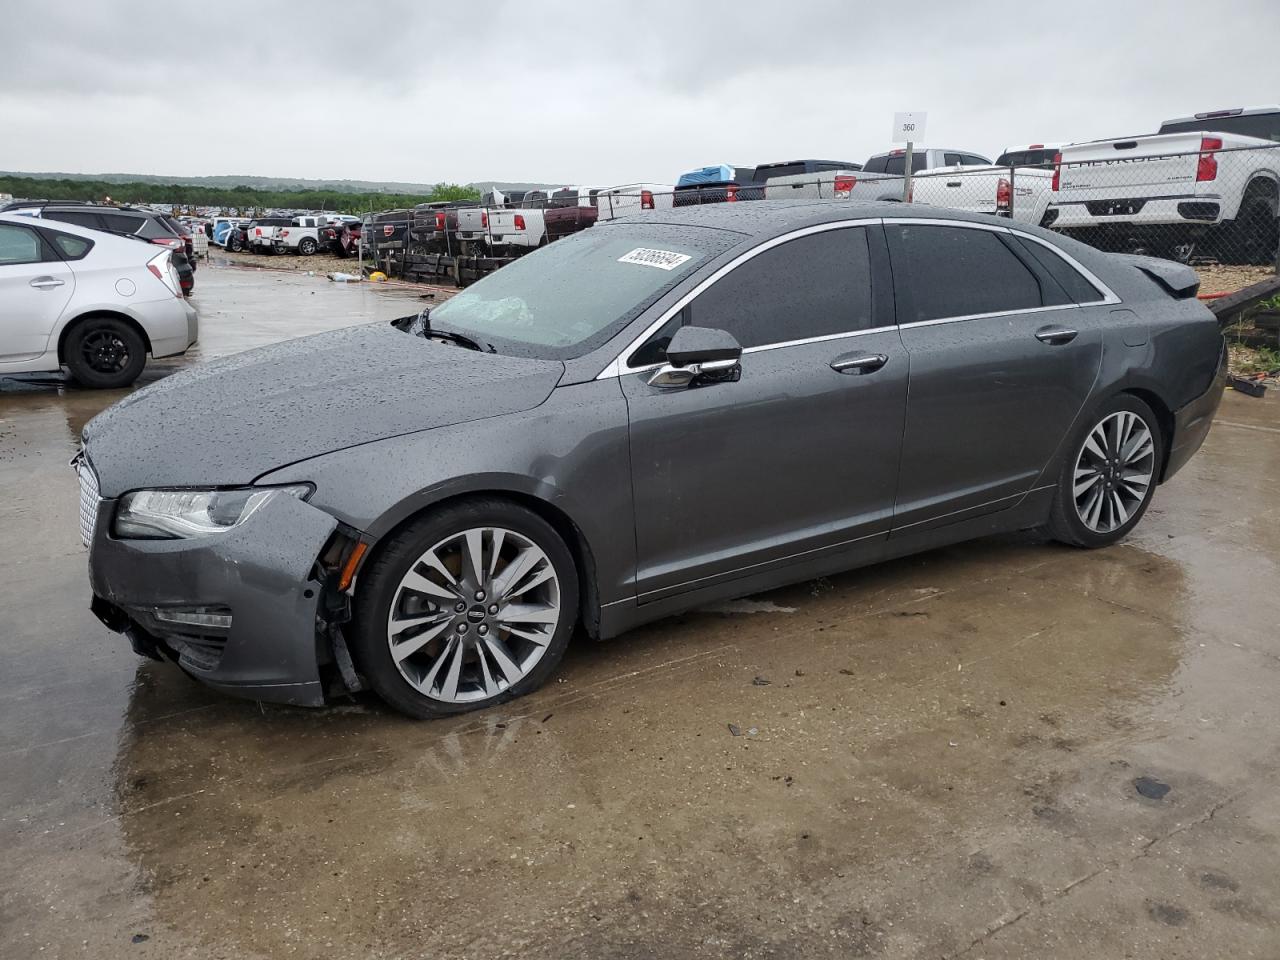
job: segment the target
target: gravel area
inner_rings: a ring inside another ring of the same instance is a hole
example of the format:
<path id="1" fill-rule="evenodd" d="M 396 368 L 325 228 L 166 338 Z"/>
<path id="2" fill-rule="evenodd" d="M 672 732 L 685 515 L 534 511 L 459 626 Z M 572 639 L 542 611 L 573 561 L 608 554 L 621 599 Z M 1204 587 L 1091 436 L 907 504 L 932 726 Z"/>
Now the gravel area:
<path id="1" fill-rule="evenodd" d="M 1201 294 L 1232 292 L 1275 275 L 1274 267 L 1207 265 L 1197 265 L 1195 269 L 1201 278 Z"/>

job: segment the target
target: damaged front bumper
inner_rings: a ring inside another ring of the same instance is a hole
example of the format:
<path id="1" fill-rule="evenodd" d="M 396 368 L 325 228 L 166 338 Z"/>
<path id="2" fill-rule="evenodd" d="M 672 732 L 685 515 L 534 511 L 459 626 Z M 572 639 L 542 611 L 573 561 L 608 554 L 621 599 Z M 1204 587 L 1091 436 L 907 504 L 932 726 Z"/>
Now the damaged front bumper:
<path id="1" fill-rule="evenodd" d="M 336 569 L 354 539 L 346 536 L 332 516 L 293 497 L 273 498 L 240 523 L 222 533 L 188 539 L 158 540 L 114 539 L 110 530 L 118 500 L 96 500 L 90 545 L 89 574 L 93 595 L 91 609 L 107 627 L 126 634 L 139 655 L 174 659 L 188 674 L 209 686 L 234 696 L 305 706 L 322 706 L 331 687 L 343 688 L 338 676 L 354 678 L 337 625 L 347 616 L 347 597 L 336 589 Z"/>

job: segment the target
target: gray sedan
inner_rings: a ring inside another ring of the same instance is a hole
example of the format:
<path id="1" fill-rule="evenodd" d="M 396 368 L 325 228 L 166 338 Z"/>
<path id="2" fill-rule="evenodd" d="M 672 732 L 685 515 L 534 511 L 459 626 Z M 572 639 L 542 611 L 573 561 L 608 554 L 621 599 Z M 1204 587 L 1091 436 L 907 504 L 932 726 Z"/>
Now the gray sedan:
<path id="1" fill-rule="evenodd" d="M 1005 530 L 1040 528 L 1065 543 L 1096 548 L 1119 541 L 1139 522 L 1155 491 L 1201 446 L 1222 393 L 1226 352 L 1214 315 L 1196 301 L 1197 275 L 1176 263 L 1103 254 L 1048 232 L 1000 220 L 906 205 L 773 201 L 657 212 L 593 227 L 519 260 L 424 315 L 304 338 L 195 367 L 135 393 L 88 424 L 78 468 L 94 611 L 144 655 L 170 658 L 191 675 L 227 693 L 308 706 L 366 687 L 411 716 L 430 717 L 492 705 L 533 690 L 551 675 L 576 629 L 598 639 L 706 603 Z"/>

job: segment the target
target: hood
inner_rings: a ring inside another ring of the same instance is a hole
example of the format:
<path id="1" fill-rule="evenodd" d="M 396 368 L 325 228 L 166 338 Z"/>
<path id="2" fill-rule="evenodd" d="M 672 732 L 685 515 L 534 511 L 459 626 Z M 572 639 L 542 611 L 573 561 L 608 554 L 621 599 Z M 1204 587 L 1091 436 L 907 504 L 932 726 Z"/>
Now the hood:
<path id="1" fill-rule="evenodd" d="M 563 373 L 562 363 L 482 353 L 417 337 L 382 323 L 339 330 L 277 344 L 195 366 L 135 392 L 90 421 L 84 429 L 85 446 L 105 498 L 147 486 L 218 486 L 247 484 L 270 470 L 343 448 L 443 426 L 523 411 L 543 403 Z"/>

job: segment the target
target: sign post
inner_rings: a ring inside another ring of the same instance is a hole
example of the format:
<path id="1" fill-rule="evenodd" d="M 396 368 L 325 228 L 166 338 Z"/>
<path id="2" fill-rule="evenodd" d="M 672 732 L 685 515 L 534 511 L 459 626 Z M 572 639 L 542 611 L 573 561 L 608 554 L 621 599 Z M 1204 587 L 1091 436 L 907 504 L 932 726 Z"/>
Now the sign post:
<path id="1" fill-rule="evenodd" d="M 927 119 L 927 112 L 899 112 L 894 115 L 893 143 L 905 143 L 904 169 L 903 202 L 910 202 L 912 182 L 913 150 L 914 142 L 924 139 Z"/>

